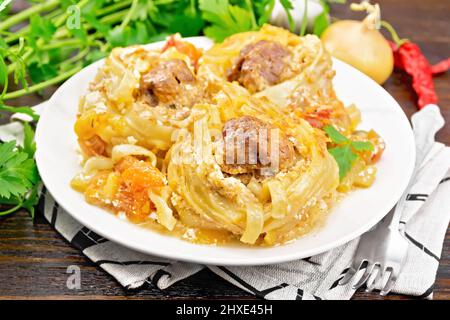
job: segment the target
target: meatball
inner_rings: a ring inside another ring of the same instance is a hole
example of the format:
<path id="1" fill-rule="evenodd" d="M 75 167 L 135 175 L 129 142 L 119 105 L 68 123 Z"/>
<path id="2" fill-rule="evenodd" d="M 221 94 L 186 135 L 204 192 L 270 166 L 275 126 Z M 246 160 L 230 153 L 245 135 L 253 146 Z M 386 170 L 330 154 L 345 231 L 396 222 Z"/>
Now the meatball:
<path id="1" fill-rule="evenodd" d="M 279 43 L 271 41 L 262 40 L 255 43 L 249 44 L 242 49 L 236 62 L 229 72 L 228 77 L 228 81 L 237 81 L 243 86 L 253 93 L 260 91 L 268 86 L 276 84 L 291 76 L 291 72 L 289 64 L 291 54 L 289 50 Z"/>
<path id="2" fill-rule="evenodd" d="M 195 76 L 184 61 L 179 59 L 171 59 L 173 60 L 162 61 L 154 67 L 146 74 L 142 78 L 142 82 L 141 86 L 150 105 L 166 105 L 171 107 L 188 106 L 192 106 L 197 98 L 200 91 L 197 85 L 197 81 Z"/>
<path id="3" fill-rule="evenodd" d="M 222 133 L 224 144 L 224 160 L 221 166 L 222 171 L 231 174 L 239 174 L 257 172 L 265 174 L 268 172 L 273 174 L 291 165 L 294 158 L 294 150 L 292 144 L 283 133 L 278 130 L 272 131 L 276 128 L 261 120 L 255 117 L 249 116 L 244 116 L 232 119 L 226 122 L 223 128 Z M 274 148 L 278 147 L 278 155 L 272 153 Z M 277 143 L 273 138 L 278 141 L 278 146 L 272 146 L 272 143 Z M 269 169 L 263 173 L 261 169 Z"/>

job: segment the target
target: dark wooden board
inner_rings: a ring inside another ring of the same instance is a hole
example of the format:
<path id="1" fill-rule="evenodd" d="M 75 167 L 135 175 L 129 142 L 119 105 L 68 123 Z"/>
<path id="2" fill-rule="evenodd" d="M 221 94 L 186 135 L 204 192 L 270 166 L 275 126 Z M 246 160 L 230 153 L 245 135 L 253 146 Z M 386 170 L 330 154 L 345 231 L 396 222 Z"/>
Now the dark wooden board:
<path id="1" fill-rule="evenodd" d="M 33 223 L 26 212 L 20 212 L 9 217 L 0 219 L 0 299 L 34 298 L 39 299 L 182 299 L 190 298 L 201 299 L 253 299 L 251 295 L 226 282 L 211 272 L 205 270 L 190 278 L 182 281 L 165 290 L 160 290 L 151 284 L 139 290 L 125 290 L 109 275 L 91 262 L 80 252 L 69 244 L 40 216 Z M 383 18 L 392 23 L 401 35 L 418 43 L 432 63 L 450 56 L 450 21 L 448 17 L 450 10 L 450 1 L 444 0 L 423 1 L 419 0 L 380 0 Z M 416 110 L 415 95 L 410 86 L 410 79 L 405 75 L 396 71 L 383 87 L 398 101 L 409 117 Z M 434 299 L 450 299 L 450 232 L 447 233 L 434 292 Z M 450 72 L 435 79 L 435 83 L 444 117 L 450 123 Z M 81 270 L 81 290 L 69 290 L 66 285 L 68 275 L 66 271 L 69 265 L 78 265 Z M 360 18 L 363 14 L 350 12 L 347 6 L 333 5 L 332 15 L 341 18 L 349 17 Z M 15 105 L 34 104 L 43 100 L 39 96 L 28 96 L 14 101 Z M 450 146 L 450 127 L 448 124 L 438 135 L 438 140 Z M 377 293 L 365 293 L 361 291 L 356 294 L 354 299 L 382 299 Z M 409 299 L 410 297 L 390 295 L 386 299 Z M 54 89 L 46 92 L 47 98 Z"/>

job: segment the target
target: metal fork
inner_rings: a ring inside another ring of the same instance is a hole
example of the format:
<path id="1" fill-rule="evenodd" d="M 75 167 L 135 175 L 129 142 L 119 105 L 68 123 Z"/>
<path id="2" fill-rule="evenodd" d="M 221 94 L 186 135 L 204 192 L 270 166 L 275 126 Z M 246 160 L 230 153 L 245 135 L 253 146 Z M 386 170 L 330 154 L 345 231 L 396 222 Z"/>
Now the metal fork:
<path id="1" fill-rule="evenodd" d="M 379 281 L 383 281 L 381 288 L 380 295 L 385 296 L 391 291 L 399 275 L 405 257 L 407 252 L 408 242 L 400 232 L 399 229 L 400 220 L 406 199 L 418 170 L 433 146 L 435 133 L 444 126 L 444 121 L 436 105 L 428 105 L 421 112 L 421 118 L 428 117 L 428 120 L 420 120 L 417 115 L 413 115 L 412 120 L 416 144 L 416 161 L 411 180 L 397 204 L 395 208 L 373 229 L 362 236 L 352 262 L 351 266 L 339 284 L 342 285 L 346 284 L 355 276 L 365 263 L 367 263 L 364 273 L 353 285 L 353 289 L 357 289 L 366 283 L 367 291 L 372 291 Z"/>

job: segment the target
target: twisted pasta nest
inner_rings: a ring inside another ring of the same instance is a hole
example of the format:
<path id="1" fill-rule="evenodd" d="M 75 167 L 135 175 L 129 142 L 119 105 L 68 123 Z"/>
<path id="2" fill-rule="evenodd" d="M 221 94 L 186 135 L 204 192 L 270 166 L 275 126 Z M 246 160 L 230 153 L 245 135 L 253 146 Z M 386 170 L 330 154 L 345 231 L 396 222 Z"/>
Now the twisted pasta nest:
<path id="1" fill-rule="evenodd" d="M 335 72 L 332 68 L 331 56 L 326 52 L 319 38 L 312 35 L 300 37 L 285 30 L 266 24 L 260 31 L 240 33 L 227 38 L 223 43 L 217 44 L 205 53 L 198 74 L 215 81 L 234 81 L 245 88 L 256 97 L 265 97 L 279 107 L 288 116 L 295 120 L 299 118 L 307 120 L 312 126 L 320 128 L 327 124 L 332 124 L 339 127 L 344 132 L 348 134 L 355 129 L 358 119 L 352 122 L 349 112 L 357 112 L 355 108 L 348 111 L 336 96 L 332 83 Z"/>
<path id="2" fill-rule="evenodd" d="M 260 245 L 272 245 L 284 243 L 308 232 L 321 221 L 335 201 L 339 188 L 371 185 L 356 178 L 368 165 L 367 160 L 345 181 L 339 181 L 339 170 L 336 162 L 327 149 L 328 138 L 320 128 L 333 123 L 343 134 L 352 135 L 359 118 L 356 107 L 345 108 L 335 95 L 332 85 L 331 59 L 316 36 L 299 37 L 274 26 L 264 26 L 260 31 L 237 34 L 205 52 L 175 36 L 170 37 L 163 48 L 157 50 L 142 46 L 114 49 L 98 72 L 87 93 L 80 100 L 79 114 L 75 126 L 83 160 L 83 170 L 72 180 L 72 186 L 84 194 L 89 203 L 109 209 L 121 218 L 198 243 L 224 243 L 237 242 Z"/>
<path id="3" fill-rule="evenodd" d="M 339 181 L 337 165 L 326 149 L 326 141 L 324 136 L 313 128 L 305 121 L 294 122 L 284 118 L 282 114 L 267 101 L 257 100 L 231 86 L 224 89 L 215 105 L 202 105 L 196 107 L 204 110 L 204 116 L 197 121 L 197 134 L 182 135 L 172 147 L 167 171 L 169 185 L 173 191 L 173 203 L 182 222 L 191 226 L 207 224 L 209 228 L 224 229 L 240 237 L 240 241 L 251 244 L 263 240 L 267 245 L 282 242 L 294 238 L 305 222 L 303 218 L 318 210 L 324 210 L 329 206 L 324 199 L 331 199 Z M 279 131 L 279 135 L 290 138 L 287 142 L 292 145 L 292 154 L 288 167 L 275 169 L 267 175 L 258 174 L 254 170 L 239 174 L 226 174 L 223 167 L 223 142 L 220 138 L 221 130 L 226 122 L 251 117 L 265 123 L 271 123 L 271 128 Z M 196 161 L 197 152 L 201 154 L 201 161 Z M 200 143 L 193 141 L 201 137 Z"/>

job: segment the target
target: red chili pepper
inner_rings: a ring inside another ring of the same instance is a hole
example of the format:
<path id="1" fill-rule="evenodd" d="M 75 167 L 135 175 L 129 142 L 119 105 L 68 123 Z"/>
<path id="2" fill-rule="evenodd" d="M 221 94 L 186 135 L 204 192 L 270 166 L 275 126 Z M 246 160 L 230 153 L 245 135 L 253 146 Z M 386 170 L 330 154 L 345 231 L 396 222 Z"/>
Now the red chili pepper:
<path id="1" fill-rule="evenodd" d="M 394 66 L 399 69 L 404 70 L 404 69 L 401 57 L 400 56 L 397 44 L 395 42 L 387 40 L 392 50 L 394 59 Z"/>
<path id="2" fill-rule="evenodd" d="M 436 64 L 431 66 L 431 71 L 433 75 L 439 74 L 445 72 L 450 69 L 450 58 L 448 58 Z"/>
<path id="3" fill-rule="evenodd" d="M 437 104 L 438 100 L 435 90 L 432 78 L 432 69 L 430 64 L 417 45 L 411 42 L 407 41 L 398 46 L 390 44 L 393 49 L 394 59 L 395 66 L 404 70 L 410 75 L 412 76 L 413 81 L 412 85 L 418 97 L 418 104 L 420 109 L 421 109 L 428 104 Z"/>

